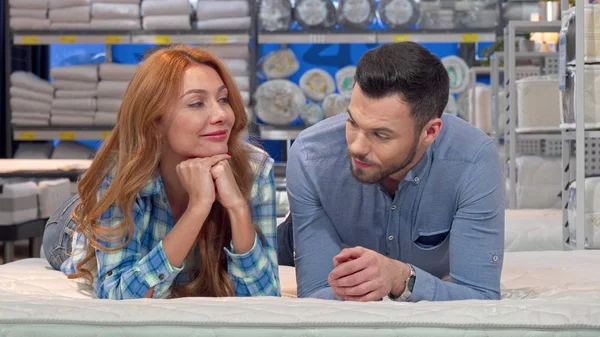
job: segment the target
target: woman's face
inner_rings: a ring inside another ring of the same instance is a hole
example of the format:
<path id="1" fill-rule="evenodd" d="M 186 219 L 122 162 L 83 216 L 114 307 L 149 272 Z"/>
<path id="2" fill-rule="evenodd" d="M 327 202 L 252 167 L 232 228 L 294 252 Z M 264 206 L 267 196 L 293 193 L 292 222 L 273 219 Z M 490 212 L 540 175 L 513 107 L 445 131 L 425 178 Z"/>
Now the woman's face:
<path id="1" fill-rule="evenodd" d="M 228 142 L 235 119 L 234 113 L 229 103 L 229 95 L 228 90 L 217 71 L 209 66 L 196 64 L 183 71 L 182 86 L 173 106 L 160 121 L 161 126 L 169 149 L 184 160 L 192 158 L 201 158 L 228 153 Z"/>

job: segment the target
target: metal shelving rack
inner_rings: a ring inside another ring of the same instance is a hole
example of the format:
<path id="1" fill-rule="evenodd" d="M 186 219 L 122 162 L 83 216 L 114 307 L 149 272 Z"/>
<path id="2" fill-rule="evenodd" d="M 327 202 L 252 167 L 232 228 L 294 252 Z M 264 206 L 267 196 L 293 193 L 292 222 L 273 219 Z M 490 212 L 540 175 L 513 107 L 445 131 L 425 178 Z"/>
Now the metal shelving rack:
<path id="1" fill-rule="evenodd" d="M 575 9 L 576 20 L 575 25 L 575 81 L 574 104 L 575 124 L 561 125 L 562 145 L 563 150 L 562 159 L 563 174 L 562 179 L 562 185 L 564 189 L 562 194 L 563 216 L 563 243 L 566 250 L 574 249 L 578 250 L 589 249 L 589 245 L 598 246 L 593 241 L 593 226 L 586 226 L 585 208 L 586 200 L 585 186 L 586 168 L 586 140 L 600 139 L 600 131 L 596 130 L 586 129 L 584 105 L 584 78 L 585 54 L 584 43 L 585 37 L 584 33 L 585 23 L 584 7 L 588 1 L 576 0 Z M 568 189 L 572 181 L 570 173 L 572 160 L 571 154 L 573 142 L 575 146 L 575 158 L 577 187 L 575 217 L 575 237 L 571 237 L 569 232 L 568 207 L 569 200 Z M 561 62 L 566 63 L 566 46 L 560 45 Z M 568 0 L 561 0 L 561 8 L 564 14 L 568 7 Z M 559 76 L 567 76 L 564 72 Z M 561 69 L 565 70 L 566 66 Z"/>
<path id="2" fill-rule="evenodd" d="M 508 171 L 509 185 L 509 208 L 513 209 L 517 207 L 516 193 L 517 171 L 516 165 L 517 145 L 517 140 L 538 140 L 552 138 L 553 134 L 558 135 L 561 130 L 557 127 L 555 132 L 542 131 L 540 132 L 523 132 L 517 129 L 517 98 L 516 81 L 517 72 L 516 59 L 523 59 L 556 57 L 556 53 L 552 54 L 546 53 L 516 53 L 516 34 L 551 32 L 560 32 L 561 21 L 542 21 L 538 22 L 524 21 L 510 21 L 505 29 L 504 50 L 504 77 L 507 99 L 507 117 L 504 138 L 505 142 L 508 141 L 505 147 L 505 153 L 508 166 L 505 166 L 505 172 Z M 496 62 L 499 62 L 496 55 Z"/>

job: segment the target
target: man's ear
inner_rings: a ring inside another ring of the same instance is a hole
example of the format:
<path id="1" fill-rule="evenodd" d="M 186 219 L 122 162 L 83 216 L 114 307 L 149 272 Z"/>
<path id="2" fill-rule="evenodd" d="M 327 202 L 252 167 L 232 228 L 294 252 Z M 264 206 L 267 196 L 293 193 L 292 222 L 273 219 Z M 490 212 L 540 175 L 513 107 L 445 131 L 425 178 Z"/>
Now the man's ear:
<path id="1" fill-rule="evenodd" d="M 423 129 L 424 139 L 423 141 L 425 145 L 429 145 L 431 144 L 436 140 L 440 133 L 443 125 L 443 122 L 441 118 L 434 118 L 427 123 Z"/>

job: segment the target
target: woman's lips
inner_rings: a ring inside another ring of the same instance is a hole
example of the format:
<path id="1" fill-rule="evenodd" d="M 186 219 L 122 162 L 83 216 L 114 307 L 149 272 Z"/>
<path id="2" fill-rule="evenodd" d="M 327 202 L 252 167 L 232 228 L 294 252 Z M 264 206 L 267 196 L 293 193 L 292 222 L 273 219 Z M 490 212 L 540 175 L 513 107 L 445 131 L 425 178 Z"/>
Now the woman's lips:
<path id="1" fill-rule="evenodd" d="M 227 134 L 228 135 L 226 130 L 221 130 L 215 132 L 203 135 L 202 134 L 202 138 L 209 140 L 220 141 L 224 140 L 227 138 Z"/>

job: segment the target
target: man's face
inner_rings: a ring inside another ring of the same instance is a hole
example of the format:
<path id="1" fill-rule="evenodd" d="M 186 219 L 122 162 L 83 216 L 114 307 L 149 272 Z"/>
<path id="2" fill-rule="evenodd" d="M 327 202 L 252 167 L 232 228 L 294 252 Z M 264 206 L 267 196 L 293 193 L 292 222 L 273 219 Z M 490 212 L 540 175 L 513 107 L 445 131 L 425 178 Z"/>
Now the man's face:
<path id="1" fill-rule="evenodd" d="M 361 183 L 372 184 L 380 182 L 385 178 L 401 171 L 404 175 L 409 165 L 413 165 L 421 144 L 420 137 L 421 132 L 416 132 L 414 119 L 410 114 L 410 106 L 397 95 L 376 99 L 372 99 L 365 96 L 358 85 L 355 85 L 348 110 L 349 116 L 346 126 L 346 137 L 348 145 L 348 152 L 351 162 L 351 170 L 354 177 Z"/>

